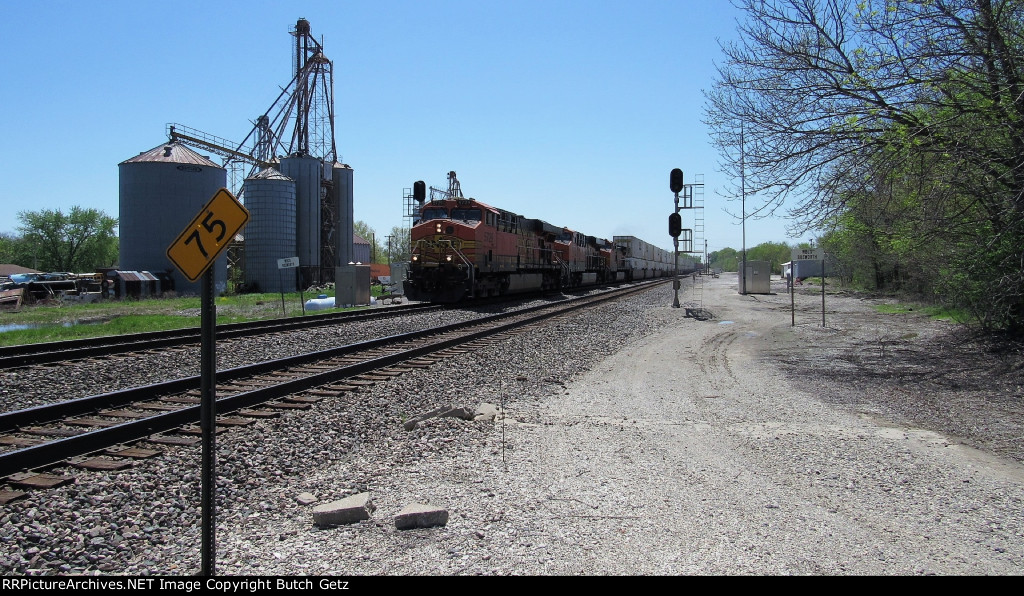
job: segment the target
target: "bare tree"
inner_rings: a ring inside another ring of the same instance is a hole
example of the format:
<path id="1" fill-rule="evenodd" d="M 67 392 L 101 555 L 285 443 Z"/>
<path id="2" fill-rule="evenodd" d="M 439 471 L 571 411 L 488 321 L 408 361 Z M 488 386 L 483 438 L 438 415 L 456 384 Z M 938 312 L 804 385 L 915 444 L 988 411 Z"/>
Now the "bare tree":
<path id="1" fill-rule="evenodd" d="M 411 257 L 411 233 L 409 227 L 394 226 L 389 237 L 389 253 L 391 262 L 399 262 L 408 261 Z"/>
<path id="2" fill-rule="evenodd" d="M 706 92 L 706 120 L 721 156 L 723 170 L 761 199 L 753 214 L 774 213 L 784 205 L 799 231 L 826 228 L 845 211 L 849 197 L 870 195 L 882 180 L 918 176 L 925 194 L 917 193 L 925 211 L 944 214 L 957 229 L 934 225 L 935 233 L 973 234 L 979 253 L 991 256 L 992 280 L 1005 298 L 1001 307 L 1018 329 L 1024 318 L 1021 297 L 1024 286 L 1024 147 L 1024 3 L 1019 0 L 733 0 L 748 16 L 739 26 L 740 40 L 722 46 L 725 58 L 713 87 Z M 745 139 L 741 157 L 741 129 Z"/>

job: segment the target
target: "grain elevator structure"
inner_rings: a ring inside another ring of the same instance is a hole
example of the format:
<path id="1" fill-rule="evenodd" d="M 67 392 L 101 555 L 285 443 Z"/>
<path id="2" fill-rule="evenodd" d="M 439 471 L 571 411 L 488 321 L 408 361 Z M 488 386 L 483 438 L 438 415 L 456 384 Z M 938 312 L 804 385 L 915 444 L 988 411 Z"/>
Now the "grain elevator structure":
<path id="1" fill-rule="evenodd" d="M 338 160 L 335 144 L 333 86 L 333 63 L 325 55 L 322 44 L 312 36 L 309 21 L 300 18 L 290 33 L 294 37 L 292 78 L 268 110 L 254 121 L 252 129 L 240 144 L 178 124 L 167 125 L 168 142 L 121 164 L 121 228 L 122 238 L 121 259 L 145 270 L 166 270 L 172 265 L 162 256 L 170 242 L 220 187 L 228 187 L 249 210 L 249 221 L 229 253 L 226 275 L 249 290 L 267 292 L 289 291 L 335 282 L 336 268 L 346 266 L 353 258 L 353 170 Z M 137 227 L 131 206 L 126 210 L 126 188 L 147 186 L 135 180 L 146 176 L 134 168 L 124 168 L 165 147 L 172 147 L 170 154 L 186 161 L 182 166 L 220 172 L 219 185 L 189 193 L 189 198 L 169 192 L 162 194 L 160 212 L 182 212 L 183 222 L 171 234 L 166 244 Z M 298 269 L 279 269 L 279 260 L 298 258 Z M 196 151 L 216 154 L 223 162 L 219 165 Z M 209 192 L 197 206 L 193 197 Z M 126 183 L 126 169 L 132 178 Z"/>

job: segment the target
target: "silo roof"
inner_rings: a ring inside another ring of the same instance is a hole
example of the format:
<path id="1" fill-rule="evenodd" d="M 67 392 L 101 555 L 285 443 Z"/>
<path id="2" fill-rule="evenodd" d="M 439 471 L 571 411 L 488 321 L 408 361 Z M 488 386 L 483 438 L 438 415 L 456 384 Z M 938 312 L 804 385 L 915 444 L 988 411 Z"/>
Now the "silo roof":
<path id="1" fill-rule="evenodd" d="M 119 164 L 149 162 L 157 162 L 187 164 L 221 168 L 221 166 L 184 145 L 176 142 L 161 144 L 148 151 L 142 153 Z"/>
<path id="2" fill-rule="evenodd" d="M 293 179 L 284 175 L 274 168 L 267 168 L 260 171 L 256 174 L 250 177 L 250 179 L 265 179 L 286 180 L 290 181 Z"/>

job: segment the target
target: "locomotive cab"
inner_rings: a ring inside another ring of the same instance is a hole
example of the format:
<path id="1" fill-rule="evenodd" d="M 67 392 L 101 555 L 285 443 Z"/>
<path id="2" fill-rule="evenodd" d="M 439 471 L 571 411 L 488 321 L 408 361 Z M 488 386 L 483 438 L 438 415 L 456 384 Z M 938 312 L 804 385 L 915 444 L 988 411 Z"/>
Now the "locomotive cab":
<path id="1" fill-rule="evenodd" d="M 478 230 L 491 218 L 493 209 L 471 199 L 433 201 L 421 207 L 419 221 L 411 230 L 412 251 L 409 276 L 404 284 L 406 293 L 412 300 L 427 300 L 443 302 L 457 302 L 473 291 L 479 253 L 478 246 L 484 240 Z"/>
<path id="2" fill-rule="evenodd" d="M 555 248 L 558 229 L 543 221 L 530 219 L 469 199 L 456 198 L 432 201 L 421 206 L 418 220 L 411 230 L 412 253 L 410 267 L 404 286 L 407 296 L 412 300 L 453 303 L 468 298 L 483 297 L 561 287 L 560 262 Z"/>

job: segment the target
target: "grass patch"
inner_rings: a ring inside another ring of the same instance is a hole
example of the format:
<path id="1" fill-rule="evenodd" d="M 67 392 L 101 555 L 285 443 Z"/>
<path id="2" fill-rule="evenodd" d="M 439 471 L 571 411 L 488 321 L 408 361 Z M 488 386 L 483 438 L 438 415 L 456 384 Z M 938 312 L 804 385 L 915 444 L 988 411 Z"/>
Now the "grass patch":
<path id="1" fill-rule="evenodd" d="M 201 299 L 196 296 L 183 297 L 136 299 L 79 304 L 70 303 L 23 306 L 18 312 L 0 311 L 0 329 L 13 325 L 24 325 L 31 328 L 0 332 L 0 346 L 6 346 L 189 328 L 198 328 L 201 323 Z M 317 298 L 318 293 L 285 293 L 283 310 L 281 294 L 247 294 L 216 297 L 215 302 L 218 324 L 303 316 L 303 299 Z M 365 307 L 350 309 L 332 309 L 306 312 L 306 316 L 314 316 L 348 310 L 357 310 Z M 334 291 L 321 292 L 333 297 Z"/>
<path id="2" fill-rule="evenodd" d="M 940 306 L 924 306 L 912 304 L 897 303 L 895 304 L 884 304 L 875 306 L 876 311 L 886 314 L 920 314 L 938 320 L 960 323 L 967 323 L 970 319 L 965 313 L 956 309 Z"/>

